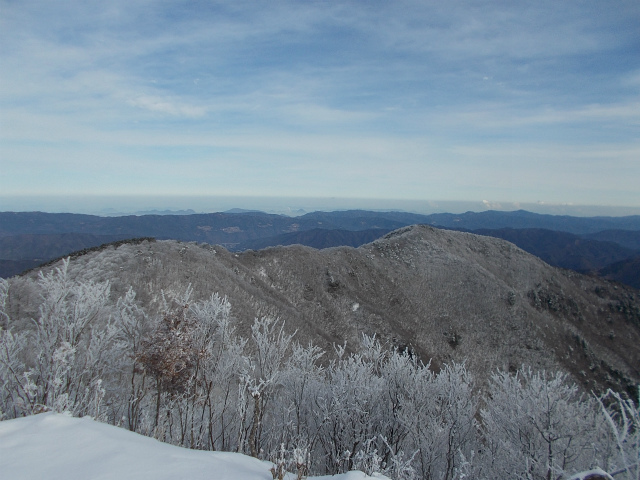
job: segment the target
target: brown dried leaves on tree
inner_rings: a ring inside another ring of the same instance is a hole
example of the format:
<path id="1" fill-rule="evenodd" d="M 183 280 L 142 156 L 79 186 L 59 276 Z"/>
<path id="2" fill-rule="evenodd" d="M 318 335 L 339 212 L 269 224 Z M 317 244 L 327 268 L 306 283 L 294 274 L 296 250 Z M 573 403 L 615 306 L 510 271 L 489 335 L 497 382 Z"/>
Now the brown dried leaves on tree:
<path id="1" fill-rule="evenodd" d="M 158 390 L 173 395 L 184 393 L 188 388 L 190 380 L 194 377 L 198 365 L 198 361 L 202 354 L 195 346 L 193 339 L 194 322 L 186 315 L 188 306 L 184 306 L 181 310 L 166 313 L 151 336 L 141 344 L 141 352 L 137 358 L 137 362 L 147 375 L 153 376 L 159 386 Z"/>

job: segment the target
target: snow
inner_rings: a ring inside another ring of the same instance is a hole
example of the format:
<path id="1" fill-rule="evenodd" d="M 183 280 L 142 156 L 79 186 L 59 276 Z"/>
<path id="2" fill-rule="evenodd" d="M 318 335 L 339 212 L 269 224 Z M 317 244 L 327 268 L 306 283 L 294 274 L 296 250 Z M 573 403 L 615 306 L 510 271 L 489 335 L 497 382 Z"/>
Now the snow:
<path id="1" fill-rule="evenodd" d="M 599 478 L 609 479 L 613 480 L 613 478 L 607 473 L 599 468 L 579 473 L 572 476 L 569 480 L 587 480 L 592 477 Z"/>
<path id="2" fill-rule="evenodd" d="M 2 458 L 0 462 L 0 478 L 22 480 L 46 478 L 52 480 L 128 479 L 147 480 L 178 479 L 200 480 L 273 480 L 269 469 L 273 465 L 238 453 L 196 451 L 174 446 L 113 426 L 97 422 L 87 417 L 77 418 L 62 414 L 45 413 L 37 415 L 0 422 L 0 450 Z M 386 479 L 381 475 L 368 476 L 361 472 L 351 472 L 335 476 L 309 477 L 318 480 L 351 480 Z"/>
<path id="3" fill-rule="evenodd" d="M 368 479 L 389 480 L 386 476 L 379 474 L 374 473 L 372 476 L 368 476 L 362 472 L 358 471 L 350 471 L 350 472 L 343 474 L 331 476 L 307 477 L 311 480 L 364 480 Z"/>

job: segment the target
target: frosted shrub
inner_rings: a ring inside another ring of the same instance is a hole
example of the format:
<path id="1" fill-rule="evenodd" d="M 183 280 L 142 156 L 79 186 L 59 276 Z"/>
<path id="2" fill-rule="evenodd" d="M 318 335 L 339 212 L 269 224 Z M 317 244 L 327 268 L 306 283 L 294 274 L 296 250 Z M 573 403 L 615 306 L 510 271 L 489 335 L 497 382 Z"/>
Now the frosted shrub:
<path id="1" fill-rule="evenodd" d="M 116 361 L 108 356 L 115 331 L 109 323 L 108 311 L 109 283 L 73 282 L 68 274 L 69 259 L 60 266 L 45 276 L 41 271 L 38 282 L 42 299 L 37 318 L 33 320 L 34 329 L 27 333 L 27 343 L 34 356 L 27 359 L 30 379 L 36 387 L 35 394 L 30 400 L 30 408 L 65 410 L 78 415 L 98 415 L 94 404 L 88 401 L 96 395 L 91 390 L 97 386 L 97 380 L 103 378 Z"/>
<path id="2" fill-rule="evenodd" d="M 243 407 L 247 411 L 251 410 L 249 433 L 247 438 L 248 452 L 253 456 L 257 458 L 263 447 L 263 435 L 268 438 L 270 432 L 265 432 L 266 428 L 271 422 L 262 425 L 266 415 L 270 415 L 267 408 L 283 378 L 285 363 L 289 354 L 294 334 L 289 335 L 284 332 L 284 324 L 279 324 L 279 320 L 268 317 L 255 319 L 252 329 L 250 348 L 254 351 L 252 355 L 248 356 L 248 367 L 242 376 L 245 386 L 249 394 L 248 398 L 252 405 Z"/>
<path id="3" fill-rule="evenodd" d="M 6 312 L 6 301 L 8 297 L 9 289 L 9 284 L 7 280 L 3 278 L 0 278 L 0 328 L 8 328 L 9 318 L 8 314 Z"/>
<path id="4" fill-rule="evenodd" d="M 471 376 L 462 364 L 444 365 L 440 373 L 434 374 L 425 367 L 417 367 L 413 373 L 414 386 L 408 388 L 406 396 L 402 401 L 401 420 L 408 432 L 404 448 L 408 451 L 416 451 L 416 467 L 420 476 L 424 478 L 432 478 L 453 479 L 461 454 L 468 454 L 475 444 L 475 423 L 476 405 Z"/>
<path id="5" fill-rule="evenodd" d="M 319 411 L 314 407 L 318 398 L 323 396 L 325 390 L 324 371 L 317 363 L 323 355 L 322 349 L 312 345 L 305 347 L 293 342 L 291 349 L 291 353 L 287 358 L 281 374 L 277 391 L 270 401 L 269 409 L 263 442 L 266 452 L 273 452 L 279 443 L 283 445 L 296 456 L 296 452 L 305 451 L 307 459 L 304 463 L 305 469 L 309 469 L 310 454 L 318 440 L 318 429 L 322 422 Z"/>
<path id="6" fill-rule="evenodd" d="M 26 346 L 26 339 L 24 335 L 16 334 L 0 328 L 0 419 L 14 418 L 25 412 L 30 412 L 34 403 L 35 385 L 31 382 L 30 377 L 22 360 L 22 353 Z"/>
<path id="7" fill-rule="evenodd" d="M 120 361 L 119 376 L 117 383 L 120 387 L 118 393 L 122 402 L 113 406 L 113 415 L 116 420 L 132 431 L 147 431 L 150 427 L 142 428 L 142 420 L 146 398 L 149 392 L 145 384 L 145 378 L 138 359 L 141 354 L 142 343 L 151 328 L 149 319 L 145 311 L 136 304 L 136 294 L 133 289 L 129 288 L 124 296 L 118 299 L 113 314 L 113 322 L 116 329 L 116 342 L 113 346 Z"/>
<path id="8" fill-rule="evenodd" d="M 417 475 L 416 470 L 413 465 L 414 459 L 417 453 L 417 451 L 411 456 L 407 458 L 404 452 L 402 450 L 396 454 L 391 454 L 388 460 L 385 464 L 385 468 L 382 472 L 387 476 L 395 480 L 417 480 Z M 391 448 L 383 437 L 383 440 L 389 449 Z"/>
<path id="9" fill-rule="evenodd" d="M 620 394 L 609 390 L 597 401 L 607 429 L 605 440 L 613 448 L 607 461 L 604 465 L 612 475 L 629 480 L 640 480 L 640 405 L 635 405 L 632 400 L 623 398 Z"/>
<path id="10" fill-rule="evenodd" d="M 327 370 L 327 381 L 326 390 L 318 400 L 317 405 L 323 420 L 319 435 L 319 444 L 326 459 L 328 473 L 338 473 L 353 469 L 354 457 L 369 439 L 377 437 L 380 427 L 379 408 L 381 404 L 381 392 L 382 380 L 374 373 L 374 365 L 366 361 L 362 356 L 355 354 L 331 364 Z"/>
<path id="11" fill-rule="evenodd" d="M 478 413 L 478 390 L 464 364 L 444 364 L 437 373 L 408 352 L 389 349 L 372 336 L 363 336 L 358 352 L 349 354 L 346 345 L 337 346 L 332 360 L 324 360 L 325 352 L 314 345 L 300 346 L 277 319 L 266 317 L 255 319 L 249 340 L 236 335 L 228 299 L 217 294 L 194 302 L 190 286 L 178 293 L 166 292 L 159 300 L 164 309 L 161 315 L 149 315 L 130 288 L 121 298 L 110 299 L 110 282 L 77 281 L 68 274 L 68 260 L 58 268 L 37 278 L 41 304 L 29 327 L 16 333 L 4 308 L 10 284 L 0 281 L 0 420 L 50 410 L 93 416 L 184 447 L 212 450 L 236 451 L 275 461 L 274 478 L 284 478 L 289 470 L 300 479 L 309 474 L 335 474 L 358 468 L 368 473 L 381 472 L 395 480 L 436 479 L 495 479 L 558 480 L 600 468 L 616 478 L 640 480 L 640 417 L 637 404 L 612 391 L 600 398 L 582 395 L 563 373 L 534 372 L 525 367 L 515 375 L 495 372 Z"/>
<path id="12" fill-rule="evenodd" d="M 71 279 L 68 271 L 69 259 L 62 262 L 62 266 L 46 274 L 41 272 L 38 281 L 40 300 L 37 317 L 32 319 L 31 329 L 26 329 L 19 334 L 4 331 L 0 337 L 0 377 L 2 381 L 2 409 L 5 415 L 12 417 L 48 410 L 67 411 L 75 415 L 90 415 L 102 419 L 102 398 L 106 395 L 101 381 L 112 374 L 118 363 L 116 358 L 111 355 L 116 331 L 109 319 L 109 283 L 77 282 Z M 9 323 L 9 319 L 3 309 L 8 285 L 4 280 L 0 286 L 0 305 L 2 312 L 3 323 Z"/>
<path id="13" fill-rule="evenodd" d="M 208 300 L 189 304 L 192 289 L 188 288 L 184 293 L 163 295 L 164 306 L 172 310 L 159 319 L 151 319 L 152 329 L 138 329 L 139 321 L 137 315 L 127 314 L 126 319 L 132 333 L 128 341 L 133 345 L 138 345 L 133 372 L 138 378 L 136 390 L 132 390 L 130 398 L 136 403 L 136 408 L 129 411 L 138 420 L 127 423 L 166 441 L 191 448 L 208 449 L 236 450 L 241 443 L 244 434 L 238 388 L 242 371 L 246 371 L 248 363 L 244 351 L 246 341 L 237 338 L 230 322 L 230 306 L 228 300 L 214 293 Z M 154 412 L 152 418 L 148 413 L 150 409 Z"/>
<path id="14" fill-rule="evenodd" d="M 486 408 L 481 411 L 484 441 L 486 445 L 486 475 L 490 478 L 545 479 L 560 478 L 564 475 L 591 468 L 594 460 L 594 438 L 597 431 L 597 410 L 592 399 L 580 394 L 576 385 L 569 383 L 566 374 L 538 372 L 523 368 L 514 375 L 502 372 L 492 375 Z"/>
<path id="15" fill-rule="evenodd" d="M 310 453 L 308 447 L 304 446 L 305 447 L 297 447 L 293 449 L 292 456 L 292 462 L 297 474 L 297 480 L 305 479 L 309 469 L 310 457 Z"/>
<path id="16" fill-rule="evenodd" d="M 368 475 L 380 472 L 382 464 L 382 459 L 374 445 L 375 445 L 376 438 L 372 438 L 364 442 L 363 448 L 362 448 L 353 456 L 352 465 L 352 469 L 362 471 Z"/>

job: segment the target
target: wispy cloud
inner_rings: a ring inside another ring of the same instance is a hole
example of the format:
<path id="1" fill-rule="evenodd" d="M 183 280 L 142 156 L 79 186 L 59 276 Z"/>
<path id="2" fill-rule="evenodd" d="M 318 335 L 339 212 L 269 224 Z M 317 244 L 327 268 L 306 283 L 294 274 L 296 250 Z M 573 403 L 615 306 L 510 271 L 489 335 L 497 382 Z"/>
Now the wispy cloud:
<path id="1" fill-rule="evenodd" d="M 4 2 L 0 19 L 0 189 L 17 193 L 26 188 L 75 189 L 96 179 L 104 190 L 134 188 L 141 182 L 121 177 L 154 170 L 153 188 L 172 188 L 190 192 L 195 184 L 218 189 L 323 195 L 351 191 L 361 194 L 434 198 L 468 197 L 531 201 L 547 194 L 562 202 L 585 196 L 576 178 L 595 188 L 607 170 L 607 189 L 630 191 L 628 179 L 640 176 L 636 154 L 640 119 L 637 54 L 640 7 L 636 1 L 623 0 L 614 8 L 604 4 L 544 1 L 529 5 L 499 1 L 444 3 L 409 0 L 398 2 L 199 2 L 188 7 L 176 1 L 106 2 Z M 562 172 L 557 176 L 531 174 L 535 161 Z M 56 183 L 47 172 L 59 168 L 68 181 Z M 83 164 L 92 177 L 76 167 Z M 570 169 L 581 170 L 572 179 Z"/>
<path id="2" fill-rule="evenodd" d="M 130 105 L 153 112 L 155 112 L 172 116 L 197 118 L 206 115 L 206 107 L 192 105 L 181 103 L 177 101 L 158 97 L 140 96 L 129 101 Z"/>
<path id="3" fill-rule="evenodd" d="M 620 103 L 604 105 L 600 104 L 589 104 L 577 107 L 566 107 L 543 106 L 535 108 L 519 109 L 509 104 L 491 103 L 475 105 L 467 110 L 446 112 L 438 117 L 438 122 L 452 126 L 463 126 L 485 131 L 503 129 L 511 129 L 530 126 L 556 126 L 561 125 L 572 126 L 584 124 L 595 124 L 599 127 L 606 123 L 614 123 L 624 127 L 636 127 L 640 125 L 640 101 L 630 99 L 630 103 Z"/>

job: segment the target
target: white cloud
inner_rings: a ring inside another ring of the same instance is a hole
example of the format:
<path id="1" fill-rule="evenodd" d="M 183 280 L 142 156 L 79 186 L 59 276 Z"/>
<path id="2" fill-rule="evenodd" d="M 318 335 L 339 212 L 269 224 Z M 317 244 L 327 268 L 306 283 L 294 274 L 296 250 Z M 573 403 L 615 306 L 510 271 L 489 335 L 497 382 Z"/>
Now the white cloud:
<path id="1" fill-rule="evenodd" d="M 441 125 L 458 126 L 466 126 L 479 130 L 495 130 L 507 128 L 522 127 L 537 125 L 579 124 L 595 122 L 619 122 L 623 127 L 640 123 L 640 101 L 636 100 L 631 102 L 607 104 L 589 104 L 578 107 L 540 107 L 518 108 L 506 103 L 483 103 L 465 108 L 455 107 L 450 111 L 439 114 L 436 121 Z"/>
<path id="2" fill-rule="evenodd" d="M 204 116 L 207 112 L 206 108 L 201 106 L 196 106 L 182 103 L 172 100 L 157 97 L 141 96 L 128 101 L 130 105 L 150 111 L 173 116 L 196 118 Z"/>
<path id="3" fill-rule="evenodd" d="M 489 209 L 500 210 L 502 209 L 502 205 L 498 202 L 491 202 L 487 200 L 483 200 L 482 202 L 485 207 Z"/>

